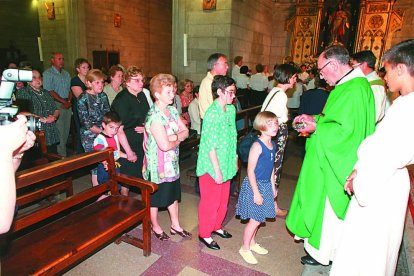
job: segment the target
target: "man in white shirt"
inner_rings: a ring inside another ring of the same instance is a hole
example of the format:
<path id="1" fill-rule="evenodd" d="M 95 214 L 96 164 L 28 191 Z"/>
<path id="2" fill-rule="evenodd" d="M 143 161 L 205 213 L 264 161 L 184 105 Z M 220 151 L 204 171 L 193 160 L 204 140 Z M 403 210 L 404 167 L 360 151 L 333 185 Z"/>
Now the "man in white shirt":
<path id="1" fill-rule="evenodd" d="M 250 104 L 254 106 L 257 105 L 261 105 L 266 97 L 266 94 L 269 82 L 267 77 L 263 74 L 264 66 L 261 64 L 257 64 L 256 67 L 256 71 L 257 73 L 251 76 L 250 80 L 249 85 L 252 91 L 251 90 Z"/>
<path id="2" fill-rule="evenodd" d="M 232 68 L 231 77 L 235 80 L 240 74 L 240 69 L 243 63 L 243 57 L 241 56 L 236 56 L 233 61 L 234 61 L 234 66 Z"/>
<path id="3" fill-rule="evenodd" d="M 375 101 L 376 121 L 377 125 L 381 121 L 385 114 L 386 100 L 386 92 L 384 84 L 382 80 L 378 75 L 375 70 L 376 58 L 372 51 L 368 50 L 364 51 L 361 51 L 352 55 L 351 58 L 351 64 L 353 68 L 361 67 L 360 68 L 366 77 L 371 86 L 374 96 Z"/>

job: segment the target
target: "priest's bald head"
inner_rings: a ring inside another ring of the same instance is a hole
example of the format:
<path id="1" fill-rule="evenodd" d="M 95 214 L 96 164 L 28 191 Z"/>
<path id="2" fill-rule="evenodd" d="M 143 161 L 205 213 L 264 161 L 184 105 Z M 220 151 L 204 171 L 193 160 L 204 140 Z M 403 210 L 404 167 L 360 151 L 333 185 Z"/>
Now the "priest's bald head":
<path id="1" fill-rule="evenodd" d="M 334 45 L 325 49 L 320 55 L 317 62 L 318 71 L 322 79 L 325 79 L 329 85 L 334 86 L 348 73 L 353 69 L 349 64 L 350 57 L 347 49 L 340 45 Z"/>

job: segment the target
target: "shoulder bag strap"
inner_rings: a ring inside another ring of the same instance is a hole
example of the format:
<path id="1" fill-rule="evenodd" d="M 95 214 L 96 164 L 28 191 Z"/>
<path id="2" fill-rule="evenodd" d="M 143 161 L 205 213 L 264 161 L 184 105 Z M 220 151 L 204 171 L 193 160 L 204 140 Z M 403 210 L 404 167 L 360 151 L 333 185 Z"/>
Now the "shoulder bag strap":
<path id="1" fill-rule="evenodd" d="M 270 103 L 275 95 L 279 92 L 281 91 L 279 90 L 277 90 L 272 96 L 268 102 L 264 110 L 262 111 L 266 111 L 267 108 Z"/>

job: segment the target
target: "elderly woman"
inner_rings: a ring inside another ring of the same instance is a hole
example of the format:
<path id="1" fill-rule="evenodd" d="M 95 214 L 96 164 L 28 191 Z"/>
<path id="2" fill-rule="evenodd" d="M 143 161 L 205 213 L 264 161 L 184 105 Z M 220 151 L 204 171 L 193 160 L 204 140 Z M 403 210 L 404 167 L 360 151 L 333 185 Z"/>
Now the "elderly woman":
<path id="1" fill-rule="evenodd" d="M 212 93 L 214 100 L 206 112 L 203 121 L 199 153 L 198 157 L 196 174 L 199 176 L 200 196 L 200 200 L 198 213 L 199 223 L 199 240 L 205 244 L 208 248 L 217 250 L 220 249 L 219 245 L 212 239 L 211 235 L 215 234 L 223 238 L 232 238 L 231 234 L 222 229 L 222 224 L 226 214 L 229 197 L 231 179 L 236 175 L 237 169 L 237 156 L 236 152 L 237 134 L 235 122 L 236 114 L 236 109 L 232 103 L 234 99 L 236 91 L 235 83 L 233 79 L 227 76 L 215 75 L 212 84 Z"/>
<path id="2" fill-rule="evenodd" d="M 86 153 L 94 150 L 93 147 L 94 140 L 102 131 L 101 125 L 104 116 L 110 109 L 108 99 L 105 93 L 103 93 L 103 87 L 106 76 L 98 69 L 91 69 L 86 76 L 86 80 L 87 90 L 80 95 L 77 101 L 79 117 L 81 125 L 80 132 L 82 145 Z M 98 185 L 97 176 L 97 170 L 96 168 L 91 171 L 92 177 L 92 185 L 94 186 Z"/>
<path id="3" fill-rule="evenodd" d="M 42 80 L 40 72 L 34 69 L 32 72 L 33 76 L 32 81 L 24 88 L 17 91 L 16 98 L 19 104 L 21 103 L 21 108 L 24 114 L 38 116 L 42 125 L 42 130 L 44 130 L 47 149 L 48 152 L 57 154 L 57 145 L 59 142 L 59 135 L 55 122 L 60 114 L 55 102 L 48 91 L 42 88 Z"/>
<path id="4" fill-rule="evenodd" d="M 143 147 L 144 127 L 145 119 L 150 108 L 153 104 L 149 91 L 144 88 L 144 83 L 145 77 L 141 69 L 131 65 L 126 71 L 124 76 L 125 88 L 117 94 L 111 106 L 112 110 L 118 113 L 123 123 L 123 129 L 120 129 L 118 133 L 119 139 L 124 152 L 128 155 L 128 159 L 120 159 L 121 168 L 120 166 L 121 173 L 137 177 L 142 178 L 142 167 L 144 155 Z M 120 192 L 124 195 L 128 195 L 129 191 L 128 187 L 122 187 Z"/>
<path id="5" fill-rule="evenodd" d="M 145 124 L 145 139 L 144 143 L 145 159 L 143 169 L 143 175 L 145 179 L 158 184 L 158 189 L 155 193 L 151 195 L 151 206 L 150 210 L 152 227 L 152 231 L 157 238 L 163 241 L 168 240 L 169 236 L 163 231 L 158 221 L 158 208 L 163 207 L 167 207 L 171 221 L 170 233 L 173 235 L 179 235 L 186 238 L 191 238 L 191 234 L 181 227 L 178 218 L 178 203 L 181 199 L 181 194 L 179 164 L 179 144 L 188 137 L 188 130 L 182 121 L 175 107 L 170 106 L 175 96 L 174 89 L 175 80 L 173 76 L 168 74 L 159 74 L 151 79 L 150 88 L 152 94 L 155 99 L 155 103 L 150 109 Z"/>
<path id="6" fill-rule="evenodd" d="M 122 68 L 117 65 L 114 65 L 110 67 L 109 71 L 110 83 L 106 85 L 105 84 L 104 91 L 108 97 L 109 102 L 111 105 L 116 96 L 122 89 L 123 72 Z"/>
<path id="7" fill-rule="evenodd" d="M 84 152 L 81 142 L 80 135 L 80 124 L 78 111 L 77 106 L 77 100 L 82 93 L 86 91 L 87 88 L 86 83 L 86 76 L 90 69 L 90 65 L 87 59 L 83 58 L 79 58 L 75 60 L 75 68 L 77 75 L 71 79 L 71 91 L 74 97 L 72 97 L 72 107 L 73 117 L 76 135 L 76 145 L 75 147 L 76 153 L 80 153 Z"/>

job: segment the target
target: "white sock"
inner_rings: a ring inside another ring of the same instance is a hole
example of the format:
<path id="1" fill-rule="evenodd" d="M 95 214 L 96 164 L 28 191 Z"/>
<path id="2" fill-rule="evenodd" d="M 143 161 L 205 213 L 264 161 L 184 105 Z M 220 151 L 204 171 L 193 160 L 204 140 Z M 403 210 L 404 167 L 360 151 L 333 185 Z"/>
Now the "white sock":
<path id="1" fill-rule="evenodd" d="M 213 240 L 210 236 L 209 238 L 202 238 L 209 244 L 211 244 Z"/>
<path id="2" fill-rule="evenodd" d="M 220 234 L 224 234 L 224 231 L 221 229 L 214 231 L 218 233 Z"/>

